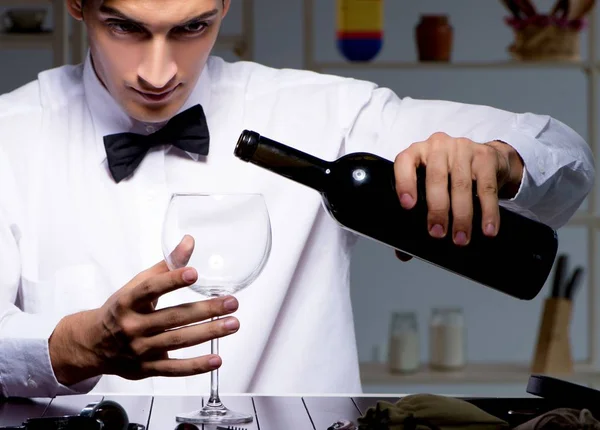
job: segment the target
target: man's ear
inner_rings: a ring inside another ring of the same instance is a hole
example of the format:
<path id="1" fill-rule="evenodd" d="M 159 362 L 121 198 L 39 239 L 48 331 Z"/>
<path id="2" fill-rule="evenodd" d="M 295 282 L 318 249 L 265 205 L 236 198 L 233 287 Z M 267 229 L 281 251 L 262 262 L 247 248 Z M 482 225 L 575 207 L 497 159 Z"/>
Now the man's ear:
<path id="1" fill-rule="evenodd" d="M 83 19 L 83 9 L 82 0 L 65 0 L 66 2 L 66 6 L 69 13 L 74 19 L 78 21 L 82 21 Z"/>
<path id="2" fill-rule="evenodd" d="M 231 0 L 224 0 L 223 3 L 224 7 L 223 16 L 224 18 L 226 16 L 229 10 L 231 4 Z"/>

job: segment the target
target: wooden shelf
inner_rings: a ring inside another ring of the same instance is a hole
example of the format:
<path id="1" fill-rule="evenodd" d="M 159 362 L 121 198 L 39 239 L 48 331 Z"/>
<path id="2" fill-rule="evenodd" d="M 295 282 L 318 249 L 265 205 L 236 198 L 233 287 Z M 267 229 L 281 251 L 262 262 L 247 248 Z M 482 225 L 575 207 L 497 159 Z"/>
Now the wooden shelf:
<path id="1" fill-rule="evenodd" d="M 49 6 L 52 4 L 52 0 L 0 0 L 0 6 L 5 7 L 18 7 L 34 5 L 40 5 Z"/>
<path id="2" fill-rule="evenodd" d="M 566 62 L 568 61 L 539 61 L 531 62 L 507 60 L 505 61 L 479 62 L 393 62 L 377 61 L 361 63 L 343 62 L 313 62 L 310 68 L 317 70 L 329 69 L 348 70 L 356 70 L 367 69 L 371 70 L 424 69 L 504 69 L 527 68 L 556 68 L 579 69 L 589 69 L 590 65 L 586 62 L 582 61 Z"/>
<path id="3" fill-rule="evenodd" d="M 52 49 L 54 41 L 54 35 L 49 31 L 44 33 L 0 33 L 0 49 Z M 230 50 L 243 55 L 245 47 L 242 36 L 234 35 L 226 35 L 221 37 L 216 41 L 215 48 Z"/>
<path id="4" fill-rule="evenodd" d="M 53 47 L 54 39 L 54 35 L 50 32 L 46 33 L 0 33 L 0 49 L 50 49 Z"/>
<path id="5" fill-rule="evenodd" d="M 465 369 L 458 371 L 447 372 L 430 370 L 425 364 L 418 372 L 407 374 L 396 374 L 389 371 L 385 363 L 360 363 L 360 369 L 362 383 L 368 385 L 378 385 L 437 384 L 441 385 L 450 384 L 508 384 L 512 383 L 527 384 L 531 372 L 528 364 L 492 363 L 472 363 L 467 365 Z M 600 384 L 600 372 L 594 370 L 590 365 L 577 365 L 573 375 L 555 375 L 559 378 L 581 384 Z"/>
<path id="6" fill-rule="evenodd" d="M 571 218 L 567 224 L 569 226 L 585 226 L 600 229 L 600 216 L 598 216 L 581 211 L 577 213 Z"/>

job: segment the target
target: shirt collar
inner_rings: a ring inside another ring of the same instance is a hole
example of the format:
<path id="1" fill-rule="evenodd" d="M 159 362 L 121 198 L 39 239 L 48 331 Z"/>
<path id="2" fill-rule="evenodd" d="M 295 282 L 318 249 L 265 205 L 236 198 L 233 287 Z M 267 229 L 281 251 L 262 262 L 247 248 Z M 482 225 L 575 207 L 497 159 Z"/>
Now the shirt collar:
<path id="1" fill-rule="evenodd" d="M 100 81 L 94 69 L 89 50 L 84 65 L 83 80 L 84 90 L 96 137 L 95 141 L 98 164 L 106 161 L 106 151 L 104 145 L 103 137 L 110 134 L 125 132 L 131 132 L 148 135 L 164 126 L 167 122 L 148 124 L 138 121 L 130 117 L 115 100 Z M 177 113 L 184 111 L 197 104 L 201 104 L 207 117 L 210 98 L 211 83 L 208 63 L 207 63 L 189 97 Z M 199 154 L 186 152 L 196 162 L 199 158 Z"/>

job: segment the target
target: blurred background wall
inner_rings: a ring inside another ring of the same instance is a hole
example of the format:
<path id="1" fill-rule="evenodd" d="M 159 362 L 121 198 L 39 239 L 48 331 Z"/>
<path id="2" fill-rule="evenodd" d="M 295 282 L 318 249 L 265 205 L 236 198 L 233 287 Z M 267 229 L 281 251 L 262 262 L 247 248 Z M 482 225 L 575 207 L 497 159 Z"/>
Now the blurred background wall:
<path id="1" fill-rule="evenodd" d="M 571 126 L 596 148 L 598 58 L 600 51 L 599 39 L 589 26 L 578 34 L 580 58 L 575 61 L 513 61 L 507 51 L 515 35 L 503 19 L 510 14 L 500 1 L 492 0 L 392 0 L 384 1 L 384 23 L 383 48 L 372 61 L 362 64 L 351 63 L 341 55 L 336 45 L 336 2 L 331 0 L 233 0 L 232 11 L 226 22 L 215 54 L 232 61 L 244 58 L 275 67 L 305 68 L 368 80 L 393 89 L 401 97 L 441 99 L 489 105 L 513 111 L 549 114 Z M 548 286 L 534 301 L 521 302 L 417 261 L 401 263 L 390 249 L 361 238 L 355 249 L 352 270 L 352 294 L 360 359 L 363 364 L 364 391 L 382 393 L 430 392 L 467 395 L 524 395 L 544 301 L 550 295 Z M 571 223 L 560 230 L 560 252 L 569 255 L 570 271 L 578 264 L 586 270 L 574 300 L 573 317 L 569 330 L 573 356 L 577 363 L 575 372 L 566 378 L 593 385 L 600 380 L 597 375 L 599 287 L 593 271 L 599 260 L 596 224 L 599 200 L 595 195 L 583 205 Z M 37 73 L 58 64 L 78 61 L 85 49 L 79 29 L 67 19 L 62 1 L 0 0 L 0 13 L 19 7 L 44 8 L 48 11 L 42 27 L 49 31 L 32 34 L 0 33 L 0 93 L 8 92 L 35 78 Z M 460 309 L 464 322 L 464 341 L 467 365 L 462 370 L 451 372 L 432 371 L 427 364 L 431 357 L 429 326 L 432 310 L 438 307 Z M 418 356 L 423 368 L 416 373 L 391 375 L 387 369 L 391 317 L 393 312 L 413 312 L 417 323 Z M 423 14 L 447 16 L 453 31 L 450 62 L 423 63 L 419 61 L 415 29 Z M 554 2 L 539 0 L 534 3 L 540 13 L 548 13 Z"/>

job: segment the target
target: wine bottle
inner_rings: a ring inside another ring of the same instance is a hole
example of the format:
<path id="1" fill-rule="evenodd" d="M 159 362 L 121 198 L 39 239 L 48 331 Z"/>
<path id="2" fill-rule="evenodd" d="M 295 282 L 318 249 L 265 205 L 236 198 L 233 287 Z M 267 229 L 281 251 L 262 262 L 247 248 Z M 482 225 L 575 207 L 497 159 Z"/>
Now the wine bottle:
<path id="1" fill-rule="evenodd" d="M 407 210 L 401 206 L 395 187 L 395 179 L 393 162 L 370 153 L 350 153 L 330 162 L 262 136 L 253 131 L 245 130 L 241 134 L 234 151 L 235 156 L 320 192 L 325 209 L 341 227 L 379 242 L 458 275 L 522 300 L 532 300 L 540 292 L 552 268 L 558 246 L 557 233 L 548 226 L 500 206 L 500 229 L 494 238 L 483 234 L 481 207 L 474 182 L 473 193 L 473 225 L 470 243 L 464 247 L 454 244 L 451 233 L 440 239 L 431 237 L 428 230 L 424 167 L 417 168 L 417 202 L 413 208 Z M 450 212 L 449 217 L 451 232 L 452 216 Z"/>

